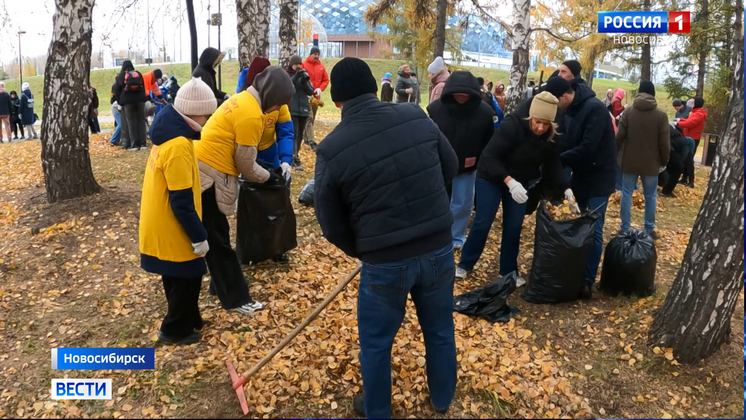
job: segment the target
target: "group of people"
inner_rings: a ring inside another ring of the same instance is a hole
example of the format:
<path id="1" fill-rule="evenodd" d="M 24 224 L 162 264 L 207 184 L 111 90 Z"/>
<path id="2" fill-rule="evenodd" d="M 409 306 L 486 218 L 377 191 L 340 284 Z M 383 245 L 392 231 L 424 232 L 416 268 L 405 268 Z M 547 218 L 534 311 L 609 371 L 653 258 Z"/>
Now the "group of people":
<path id="1" fill-rule="evenodd" d="M 427 68 L 432 87 L 427 113 L 412 100 L 420 88 L 404 65 L 392 90 L 401 105 L 378 99 L 379 84 L 365 61 L 347 57 L 336 64 L 328 76 L 314 49 L 306 60 L 290 56 L 287 68 L 273 67 L 265 57 L 256 57 L 241 76 L 236 95 L 229 96 L 215 88 L 214 69 L 221 56 L 206 50 L 192 79 L 181 87 L 174 101 L 157 114 L 149 131 L 153 144 L 146 167 L 140 222 L 141 266 L 147 271 L 161 275 L 169 309 L 158 332 L 160 341 L 182 344 L 197 343 L 206 324 L 197 307 L 202 275 L 211 273 L 210 292 L 216 294 L 224 309 L 249 315 L 265 307 L 253 299 L 231 242 L 228 218 L 235 210 L 240 177 L 251 183 L 288 184 L 293 168 L 300 169 L 298 153 L 307 123 L 315 117 L 313 102 L 329 84 L 333 103 L 341 110 L 341 122 L 316 148 L 314 206 L 324 237 L 348 255 L 362 262 L 357 311 L 364 394 L 354 397 L 354 410 L 371 418 L 390 418 L 390 368 L 392 343 L 405 316 L 407 297 L 412 297 L 425 338 L 428 380 L 432 406 L 439 414 L 448 410 L 455 392 L 457 369 L 453 316 L 453 287 L 455 278 L 465 278 L 480 258 L 500 204 L 503 208 L 499 271 L 502 276 L 520 270 L 517 263 L 523 219 L 544 199 L 576 202 L 579 210 L 599 213 L 580 298 L 591 298 L 603 247 L 603 227 L 608 201 L 621 168 L 625 196 L 642 176 L 644 189 L 669 163 L 671 126 L 655 101 L 655 86 L 643 81 L 632 107 L 621 117 L 618 131 L 607 107 L 582 80 L 578 62 L 565 62 L 539 91 L 534 90 L 511 114 L 503 115 L 504 85 L 496 92 L 468 71 L 448 71 L 440 57 Z M 622 230 L 630 229 L 629 211 L 622 210 Z M 654 235 L 654 216 L 650 225 L 647 210 L 645 230 Z M 454 248 L 462 250 L 459 262 L 454 261 Z M 470 230 L 469 219 L 476 203 L 476 213 Z M 276 262 L 287 262 L 287 256 L 278 256 Z M 625 198 L 621 206 L 632 206 Z"/>
<path id="2" fill-rule="evenodd" d="M 5 130 L 5 137 L 9 144 L 12 140 L 25 139 L 39 139 L 38 135 L 33 125 L 37 118 L 34 112 L 34 96 L 31 91 L 29 83 L 25 82 L 22 85 L 22 93 L 19 98 L 16 91 L 7 92 L 5 86 L 5 82 L 0 82 L 0 142 L 3 142 L 3 126 Z M 28 132 L 28 137 L 24 133 Z"/>

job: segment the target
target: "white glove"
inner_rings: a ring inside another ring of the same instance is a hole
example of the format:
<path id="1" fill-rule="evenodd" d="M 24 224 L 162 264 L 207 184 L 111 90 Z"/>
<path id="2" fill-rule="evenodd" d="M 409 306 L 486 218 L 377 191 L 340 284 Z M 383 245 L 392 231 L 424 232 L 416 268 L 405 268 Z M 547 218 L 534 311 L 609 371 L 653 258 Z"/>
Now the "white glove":
<path id="1" fill-rule="evenodd" d="M 209 250 L 209 246 L 207 240 L 197 243 L 192 243 L 193 249 L 195 254 L 201 257 L 203 257 L 207 254 Z"/>
<path id="2" fill-rule="evenodd" d="M 319 97 L 321 97 L 322 92 L 320 88 L 316 88 L 314 91 L 314 96 Z"/>
<path id="3" fill-rule="evenodd" d="M 667 167 L 665 166 L 661 166 L 659 169 L 659 174 L 665 171 Z"/>
<path id="4" fill-rule="evenodd" d="M 282 162 L 281 164 L 282 174 L 286 181 L 290 181 L 289 180 L 291 176 L 291 168 L 290 164 L 286 162 Z"/>
<path id="5" fill-rule="evenodd" d="M 569 188 L 565 190 L 564 195 L 565 199 L 568 201 L 569 205 L 573 211 L 577 214 L 581 214 L 580 210 L 573 193 L 571 189 Z"/>
<path id="6" fill-rule="evenodd" d="M 514 179 L 511 179 L 507 185 L 512 196 L 513 200 L 520 204 L 526 203 L 528 199 L 527 191 L 522 185 L 522 184 Z"/>

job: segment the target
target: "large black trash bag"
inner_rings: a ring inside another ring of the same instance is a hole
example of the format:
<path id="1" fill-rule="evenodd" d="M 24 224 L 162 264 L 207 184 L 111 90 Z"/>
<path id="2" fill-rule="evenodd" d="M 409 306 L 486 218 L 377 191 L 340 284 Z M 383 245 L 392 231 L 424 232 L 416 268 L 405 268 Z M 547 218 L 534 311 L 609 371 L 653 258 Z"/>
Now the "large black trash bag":
<path id="1" fill-rule="evenodd" d="M 283 183 L 276 185 L 267 185 L 241 181 L 238 201 L 236 250 L 240 261 L 244 264 L 257 263 L 283 254 L 297 246 L 296 229 L 296 220 L 289 194 L 289 186 L 282 176 L 280 167 L 272 170 L 279 175 Z"/>
<path id="2" fill-rule="evenodd" d="M 577 218 L 569 220 L 553 220 L 542 202 L 537 211 L 533 261 L 528 282 L 522 294 L 523 299 L 532 303 L 558 303 L 572 301 L 578 298 L 584 282 L 586 267 L 586 260 L 592 247 L 595 223 L 601 214 L 594 212 L 586 213 Z"/>
<path id="3" fill-rule="evenodd" d="M 311 178 L 307 183 L 302 189 L 299 194 L 299 198 L 298 199 L 301 204 L 305 206 L 314 206 L 314 184 L 315 186 L 314 178 Z"/>
<path id="4" fill-rule="evenodd" d="M 644 231 L 638 230 L 630 230 L 615 237 L 609 242 L 605 250 L 599 289 L 612 296 L 616 296 L 620 293 L 626 296 L 634 294 L 640 297 L 651 296 L 655 291 L 655 275 L 657 260 L 657 256 L 654 239 Z"/>
<path id="5" fill-rule="evenodd" d="M 493 323 L 498 322 L 507 322 L 513 317 L 520 312 L 517 308 L 508 305 L 507 300 L 510 295 L 516 288 L 516 281 L 517 273 L 513 272 L 505 276 L 497 279 L 487 285 L 478 288 L 458 296 L 454 297 L 454 310 L 462 314 L 481 317 Z"/>

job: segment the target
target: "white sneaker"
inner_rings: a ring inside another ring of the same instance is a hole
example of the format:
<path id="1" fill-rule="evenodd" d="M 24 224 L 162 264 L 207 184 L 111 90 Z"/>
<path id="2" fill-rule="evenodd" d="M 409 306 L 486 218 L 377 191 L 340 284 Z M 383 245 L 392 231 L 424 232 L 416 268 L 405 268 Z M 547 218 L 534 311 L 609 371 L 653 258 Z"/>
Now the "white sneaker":
<path id="1" fill-rule="evenodd" d="M 242 306 L 235 308 L 229 310 L 237 313 L 238 312 L 245 315 L 253 315 L 254 312 L 264 309 L 264 305 L 261 303 L 256 301 L 252 301 Z"/>
<path id="2" fill-rule="evenodd" d="M 465 279 L 465 278 L 467 275 L 467 270 L 464 269 L 460 267 L 457 267 L 455 274 L 455 277 L 458 279 Z"/>
<path id="3" fill-rule="evenodd" d="M 141 150 L 137 147 L 135 147 L 127 149 L 127 151 L 137 151 Z"/>
<path id="4" fill-rule="evenodd" d="M 523 277 L 519 276 L 516 279 L 516 288 L 520 288 L 526 285 L 527 282 Z"/>

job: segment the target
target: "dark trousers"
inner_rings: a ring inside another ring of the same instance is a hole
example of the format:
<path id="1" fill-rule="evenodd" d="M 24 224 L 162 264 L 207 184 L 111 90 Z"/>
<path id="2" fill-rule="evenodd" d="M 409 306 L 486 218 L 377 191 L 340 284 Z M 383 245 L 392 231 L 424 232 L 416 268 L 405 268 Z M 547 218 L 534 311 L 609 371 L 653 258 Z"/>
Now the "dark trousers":
<path id="1" fill-rule="evenodd" d="M 145 106 L 144 102 L 137 102 L 139 103 L 129 104 L 124 106 L 128 128 L 129 142 L 128 146 L 131 148 L 138 147 L 144 147 L 146 144 L 146 127 Z"/>
<path id="2" fill-rule="evenodd" d="M 90 118 L 88 119 L 88 123 L 91 133 L 92 134 L 96 134 L 101 132 L 99 122 L 97 117 L 95 118 Z"/>
<path id="3" fill-rule="evenodd" d="M 682 157 L 675 153 L 671 153 L 669 159 L 666 169 L 666 171 L 668 174 L 668 178 L 665 183 L 662 187 L 662 194 L 671 194 L 675 188 L 684 168 L 684 165 Z"/>
<path id="4" fill-rule="evenodd" d="M 202 319 L 199 311 L 198 302 L 201 284 L 202 276 L 191 278 L 183 278 L 163 276 L 162 279 L 165 294 L 168 304 L 168 311 L 161 324 L 161 332 L 169 337 L 178 338 L 183 338 L 191 334 L 194 329 L 198 329 L 202 327 Z"/>
<path id="5" fill-rule="evenodd" d="M 13 134 L 14 137 L 17 137 L 17 134 L 20 129 L 20 133 L 22 139 L 24 136 L 25 138 L 23 125 L 22 125 L 20 117 L 16 117 L 16 118 L 11 117 L 10 124 L 11 130 Z"/>
<path id="6" fill-rule="evenodd" d="M 520 238 L 522 227 L 527 205 L 517 203 L 512 197 L 507 186 L 503 184 L 496 184 L 480 178 L 476 178 L 475 187 L 477 195 L 477 209 L 472 226 L 462 250 L 461 259 L 458 266 L 468 271 L 472 269 L 481 256 L 485 246 L 491 227 L 502 201 L 503 207 L 503 224 L 499 268 L 500 275 L 505 275 L 518 269 L 517 260 L 519 254 Z"/>
<path id="7" fill-rule="evenodd" d="M 224 309 L 231 309 L 239 307 L 252 301 L 249 292 L 248 283 L 244 276 L 241 265 L 236 254 L 231 245 L 230 238 L 230 228 L 227 218 L 218 207 L 216 199 L 215 187 L 211 187 L 202 193 L 202 222 L 208 234 L 208 244 L 210 249 L 205 258 L 211 278 L 210 289 L 216 293 Z"/>
<path id="8" fill-rule="evenodd" d="M 433 407 L 439 411 L 448 409 L 454 396 L 457 377 L 457 368 L 453 314 L 454 259 L 452 244 L 443 249 L 413 258 L 385 264 L 363 264 L 360 276 L 357 313 L 360 348 L 359 357 L 363 380 L 366 417 L 379 419 L 391 417 L 391 355 L 393 342 L 405 316 L 408 294 L 412 298 L 425 341 L 427 382 Z"/>
<path id="9" fill-rule="evenodd" d="M 681 181 L 684 183 L 694 183 L 695 170 L 694 163 L 694 157 L 698 148 L 701 139 L 697 139 L 693 141 L 695 145 L 694 149 L 691 154 L 688 155 L 684 161 L 684 165 L 683 176 Z"/>
<path id="10" fill-rule="evenodd" d="M 296 116 L 292 116 L 292 121 L 294 129 L 294 142 L 293 157 L 293 161 L 295 165 L 302 165 L 299 157 L 299 153 L 303 139 L 303 135 L 305 127 L 309 117 Z"/>
<path id="11" fill-rule="evenodd" d="M 594 284 L 603 251 L 603 228 L 605 220 L 605 216 L 608 204 L 608 196 L 596 197 L 583 200 L 578 200 L 577 204 L 582 212 L 591 211 L 600 213 L 601 217 L 598 218 L 595 224 L 594 237 L 593 245 L 586 261 L 586 274 L 585 283 L 590 285 Z"/>
<path id="12" fill-rule="evenodd" d="M 122 109 L 120 111 L 120 118 L 121 128 L 119 144 L 125 149 L 129 148 L 131 143 L 130 140 L 128 119 L 128 115 L 125 106 L 122 106 Z"/>

